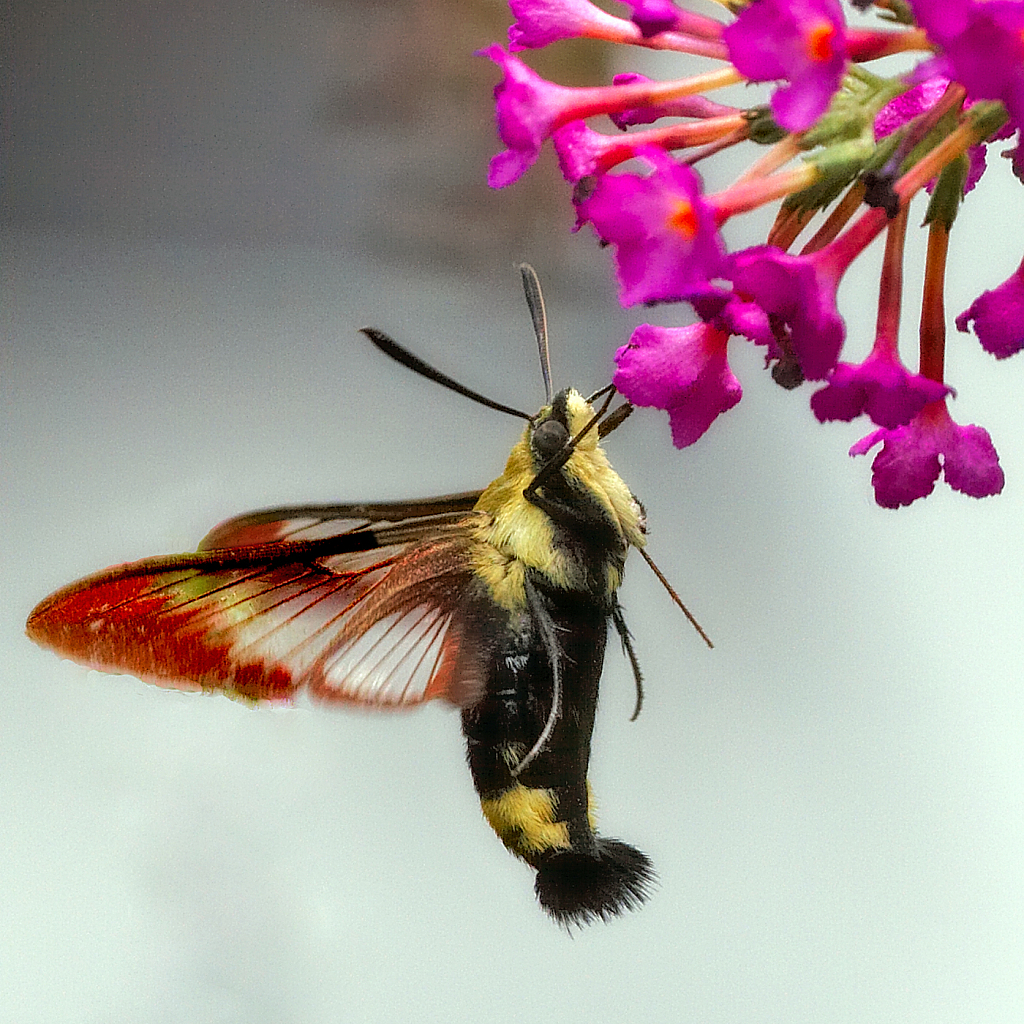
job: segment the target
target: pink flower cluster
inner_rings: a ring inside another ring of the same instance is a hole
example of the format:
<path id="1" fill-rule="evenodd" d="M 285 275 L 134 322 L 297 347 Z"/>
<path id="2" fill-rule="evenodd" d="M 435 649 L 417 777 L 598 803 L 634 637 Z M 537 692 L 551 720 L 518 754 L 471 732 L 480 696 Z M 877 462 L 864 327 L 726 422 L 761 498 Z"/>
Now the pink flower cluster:
<path id="1" fill-rule="evenodd" d="M 638 0 L 617 18 L 586 0 L 509 0 L 514 19 L 507 49 L 494 45 L 483 51 L 503 72 L 495 91 L 498 132 L 506 148 L 492 159 L 488 181 L 495 189 L 510 185 L 530 168 L 549 139 L 571 190 L 577 230 L 587 224 L 613 253 L 622 305 L 689 302 L 697 321 L 686 328 L 642 324 L 616 355 L 615 385 L 630 402 L 667 410 L 675 445 L 691 445 L 743 395 L 726 359 L 731 337 L 762 345 L 775 381 L 790 389 L 806 381 L 821 382 L 809 401 L 818 420 L 848 420 L 866 414 L 878 427 L 849 450 L 857 456 L 881 443 L 871 474 L 876 500 L 883 507 L 903 506 L 931 492 L 940 473 L 951 487 L 976 498 L 1000 492 L 1004 477 L 989 435 L 981 427 L 956 425 L 946 408 L 954 390 L 943 380 L 945 325 L 942 285 L 950 230 L 964 197 L 983 177 L 987 142 L 1018 136 L 1012 166 L 1024 181 L 1024 148 L 1019 139 L 1024 110 L 1024 0 L 874 0 L 887 22 L 854 28 L 838 0 L 749 0 L 727 23 L 665 0 Z M 515 53 L 575 38 L 696 55 L 710 62 L 702 74 L 666 81 L 625 73 L 606 86 L 568 87 L 542 79 Z M 845 271 L 883 230 L 886 236 L 874 346 L 862 362 L 842 361 L 847 329 L 835 297 Z M 980 295 L 955 321 L 960 331 L 973 329 L 984 349 L 1001 360 L 1024 348 L 1024 261 L 1009 280 Z M 899 344 L 904 241 L 910 200 L 923 189 L 932 193 L 925 220 L 929 235 L 916 372 L 904 363 Z M 708 195 L 694 164 L 741 142 L 761 144 L 762 154 L 731 187 Z M 782 200 L 766 243 L 730 253 L 720 232 L 728 218 Z M 768 106 L 741 109 L 709 98 L 713 90 L 744 81 L 774 83 Z M 865 63 L 899 52 L 918 55 L 916 66 L 898 78 L 883 78 L 866 70 Z M 790 252 L 801 233 L 820 213 L 821 225 L 799 251 Z M 600 116 L 610 118 L 610 133 L 586 122 Z M 863 17 L 872 0 L 855 0 L 856 17 Z"/>

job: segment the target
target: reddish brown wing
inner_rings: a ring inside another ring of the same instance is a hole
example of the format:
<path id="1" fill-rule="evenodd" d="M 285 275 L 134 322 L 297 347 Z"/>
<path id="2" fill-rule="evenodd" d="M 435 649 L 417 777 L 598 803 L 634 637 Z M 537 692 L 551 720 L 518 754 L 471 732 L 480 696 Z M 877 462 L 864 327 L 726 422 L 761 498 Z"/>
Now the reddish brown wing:
<path id="1" fill-rule="evenodd" d="M 237 516 L 216 526 L 198 545 L 200 551 L 221 548 L 231 548 L 286 541 L 313 540 L 350 535 L 350 542 L 365 548 L 368 544 L 354 535 L 369 532 L 379 535 L 381 543 L 401 543 L 422 538 L 431 526 L 446 526 L 456 523 L 475 507 L 481 492 L 472 491 L 407 502 L 324 505 L 305 505 L 264 510 Z"/>
<path id="2" fill-rule="evenodd" d="M 383 706 L 410 706 L 439 696 L 463 706 L 480 696 L 483 669 L 477 649 L 465 632 L 460 609 L 472 577 L 463 507 L 441 508 L 444 498 L 430 502 L 367 506 L 305 506 L 245 515 L 216 527 L 196 554 L 150 559 L 113 568 L 63 588 L 42 602 L 29 617 L 28 634 L 34 641 L 82 664 L 105 671 L 129 673 L 159 685 L 185 689 L 218 690 L 251 700 L 287 701 L 304 687 L 317 699 Z M 290 538 L 261 543 L 261 536 Z"/>

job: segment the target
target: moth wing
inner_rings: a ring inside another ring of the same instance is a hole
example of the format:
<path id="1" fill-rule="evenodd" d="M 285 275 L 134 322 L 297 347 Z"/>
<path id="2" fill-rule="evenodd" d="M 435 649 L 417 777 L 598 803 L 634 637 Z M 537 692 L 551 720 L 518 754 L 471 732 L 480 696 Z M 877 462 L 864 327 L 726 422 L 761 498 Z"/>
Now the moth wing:
<path id="1" fill-rule="evenodd" d="M 404 532 L 417 538 L 385 545 L 365 527 L 320 540 L 295 540 L 199 551 L 193 554 L 144 560 L 116 567 L 67 586 L 43 601 L 31 614 L 27 629 L 32 640 L 90 668 L 132 674 L 161 686 L 194 690 L 214 690 L 252 701 L 289 701 L 303 687 L 316 699 L 396 708 L 440 697 L 463 707 L 474 702 L 482 692 L 484 668 L 480 651 L 465 625 L 465 595 L 473 577 L 465 526 L 439 526 L 432 520 L 417 530 L 407 521 Z"/>
<path id="2" fill-rule="evenodd" d="M 475 507 L 481 491 L 473 491 L 403 502 L 324 505 L 305 505 L 266 509 L 234 517 L 216 526 L 199 544 L 199 551 L 303 540 L 309 541 L 346 536 L 358 546 L 373 542 L 354 535 L 371 534 L 387 543 L 400 543 L 416 539 L 433 527 L 444 527 L 456 523 Z"/>

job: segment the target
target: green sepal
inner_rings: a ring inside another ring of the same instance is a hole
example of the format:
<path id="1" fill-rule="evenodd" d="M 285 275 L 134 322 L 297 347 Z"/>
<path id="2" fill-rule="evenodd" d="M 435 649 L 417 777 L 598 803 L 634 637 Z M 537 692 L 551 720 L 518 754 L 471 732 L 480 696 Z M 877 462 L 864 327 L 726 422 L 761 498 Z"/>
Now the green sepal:
<path id="1" fill-rule="evenodd" d="M 781 141 L 788 135 L 787 131 L 779 126 L 773 117 L 770 109 L 767 105 L 750 108 L 744 113 L 749 126 L 749 137 L 751 141 L 763 145 L 773 145 Z"/>
<path id="2" fill-rule="evenodd" d="M 955 220 L 963 197 L 963 191 L 970 165 L 969 157 L 966 153 L 962 153 L 943 168 L 939 175 L 924 218 L 924 224 L 941 223 L 948 231 Z"/>
<path id="3" fill-rule="evenodd" d="M 884 9 L 880 3 L 875 5 L 881 9 L 877 11 L 880 20 L 901 25 L 914 26 L 916 22 L 911 6 L 904 0 L 885 0 Z"/>
<path id="4" fill-rule="evenodd" d="M 869 143 L 874 141 L 873 124 L 878 111 L 893 98 L 909 88 L 906 84 L 897 80 L 883 79 L 855 65 L 844 77 L 841 87 L 834 95 L 826 112 L 802 137 L 801 144 L 806 149 L 822 146 L 829 146 L 841 141 L 859 139 Z"/>
<path id="5" fill-rule="evenodd" d="M 1008 114 L 1001 101 L 978 101 L 969 108 L 966 114 L 978 136 L 979 141 L 988 139 L 1004 125 L 1008 118 Z"/>
<path id="6" fill-rule="evenodd" d="M 803 158 L 817 169 L 819 177 L 812 185 L 787 197 L 783 205 L 785 209 L 799 212 L 823 209 L 836 199 L 858 177 L 865 165 L 866 160 L 872 156 L 875 148 L 861 141 L 839 143 Z"/>

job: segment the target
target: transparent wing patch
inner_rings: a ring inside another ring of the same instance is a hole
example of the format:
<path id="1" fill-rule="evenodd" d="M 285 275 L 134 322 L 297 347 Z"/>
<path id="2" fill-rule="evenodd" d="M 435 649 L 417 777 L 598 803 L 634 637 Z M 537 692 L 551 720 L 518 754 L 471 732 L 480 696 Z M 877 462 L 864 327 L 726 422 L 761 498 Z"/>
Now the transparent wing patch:
<path id="1" fill-rule="evenodd" d="M 392 545 L 354 552 L 332 550 L 331 542 L 271 544 L 147 560 L 115 568 L 65 587 L 38 605 L 28 622 L 31 639 L 91 668 L 132 674 L 162 686 L 220 691 L 252 701 L 288 701 L 304 687 L 317 699 L 399 707 L 441 697 L 465 705 L 480 693 L 482 670 L 462 631 L 461 598 L 472 578 L 465 532 L 448 529 L 414 544 Z"/>

